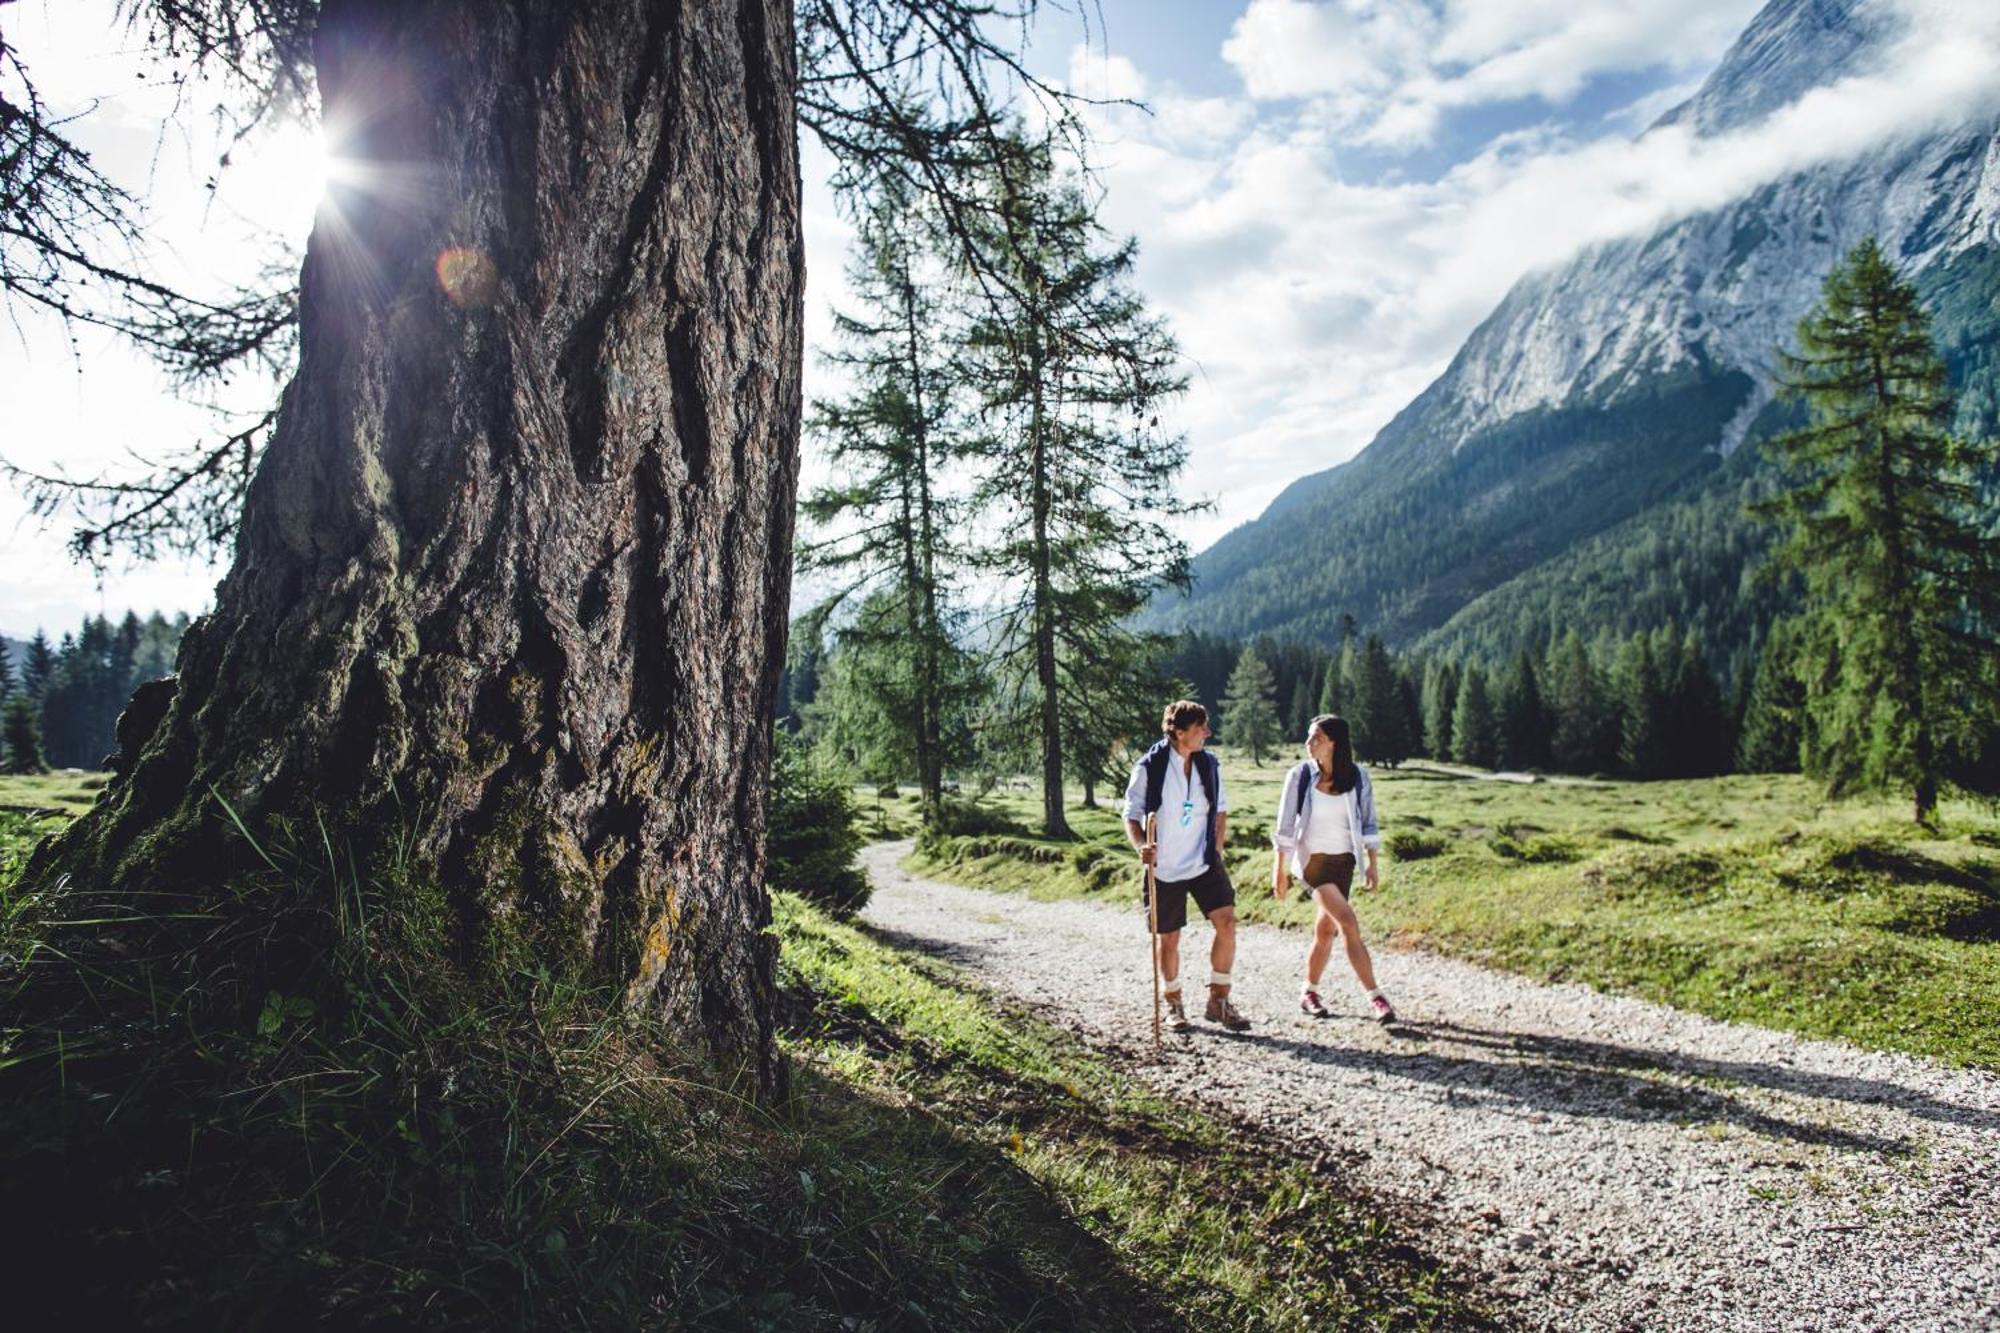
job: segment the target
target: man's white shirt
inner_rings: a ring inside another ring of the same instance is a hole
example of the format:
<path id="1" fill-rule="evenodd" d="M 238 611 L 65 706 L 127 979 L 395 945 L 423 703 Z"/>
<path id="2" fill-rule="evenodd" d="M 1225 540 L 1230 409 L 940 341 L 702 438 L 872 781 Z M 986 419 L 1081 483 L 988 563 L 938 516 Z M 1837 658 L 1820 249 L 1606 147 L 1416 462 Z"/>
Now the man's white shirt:
<path id="1" fill-rule="evenodd" d="M 1170 754 L 1164 778 L 1155 836 L 1158 848 L 1156 878 L 1170 883 L 1196 879 L 1205 871 L 1204 844 L 1209 808 L 1206 791 L 1188 756 Z M 1143 762 L 1136 764 L 1126 792 L 1125 818 L 1144 824 L 1145 768 Z M 1226 814 L 1229 809 L 1226 788 L 1218 765 L 1217 774 L 1217 812 Z"/>

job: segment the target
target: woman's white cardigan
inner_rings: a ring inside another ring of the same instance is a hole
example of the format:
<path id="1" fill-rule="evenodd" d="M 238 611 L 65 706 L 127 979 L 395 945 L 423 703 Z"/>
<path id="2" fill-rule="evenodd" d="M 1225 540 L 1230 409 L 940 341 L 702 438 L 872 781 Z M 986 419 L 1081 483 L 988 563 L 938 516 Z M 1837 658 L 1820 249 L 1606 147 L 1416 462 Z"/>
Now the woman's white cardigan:
<path id="1" fill-rule="evenodd" d="M 1276 850 L 1288 854 L 1295 873 L 1303 873 L 1301 850 L 1305 843 L 1313 807 L 1310 793 L 1318 778 L 1318 765 L 1307 759 L 1288 775 L 1283 791 L 1273 839 Z M 1366 769 L 1356 764 L 1356 784 L 1345 794 L 1350 824 L 1363 848 L 1378 851 L 1381 842 L 1371 782 Z"/>

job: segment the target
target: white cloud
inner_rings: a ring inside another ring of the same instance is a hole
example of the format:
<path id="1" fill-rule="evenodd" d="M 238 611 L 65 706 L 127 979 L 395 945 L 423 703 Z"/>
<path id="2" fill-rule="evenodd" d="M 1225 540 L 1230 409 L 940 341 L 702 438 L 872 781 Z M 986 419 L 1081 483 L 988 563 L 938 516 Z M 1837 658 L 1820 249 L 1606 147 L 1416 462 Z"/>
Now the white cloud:
<path id="1" fill-rule="evenodd" d="M 1445 115 L 1454 110 L 1533 97 L 1560 105 L 1601 74 L 1712 63 L 1755 12 L 1762 0 L 1686 0 L 1674 5 L 1651 0 L 1595 0 L 1586 6 L 1548 0 L 1448 0 L 1441 12 L 1419 0 L 1252 0 L 1221 50 L 1253 100 L 1312 99 L 1356 142 L 1389 149 L 1420 147 L 1432 142 Z"/>

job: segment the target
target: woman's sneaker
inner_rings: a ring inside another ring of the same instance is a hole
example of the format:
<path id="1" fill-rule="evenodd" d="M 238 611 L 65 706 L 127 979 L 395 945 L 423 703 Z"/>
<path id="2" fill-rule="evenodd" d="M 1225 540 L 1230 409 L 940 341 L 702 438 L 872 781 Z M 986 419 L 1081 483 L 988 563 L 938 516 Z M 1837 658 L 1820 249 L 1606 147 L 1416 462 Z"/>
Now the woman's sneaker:
<path id="1" fill-rule="evenodd" d="M 1330 1012 L 1324 1004 L 1317 990 L 1313 988 L 1307 988 L 1302 992 L 1299 1004 L 1301 1011 L 1315 1018 L 1324 1018 L 1329 1016 Z"/>
<path id="2" fill-rule="evenodd" d="M 1378 992 L 1370 997 L 1371 1006 L 1377 1019 L 1384 1024 L 1392 1024 L 1398 1021 L 1397 1015 L 1392 1005 L 1385 995 Z"/>

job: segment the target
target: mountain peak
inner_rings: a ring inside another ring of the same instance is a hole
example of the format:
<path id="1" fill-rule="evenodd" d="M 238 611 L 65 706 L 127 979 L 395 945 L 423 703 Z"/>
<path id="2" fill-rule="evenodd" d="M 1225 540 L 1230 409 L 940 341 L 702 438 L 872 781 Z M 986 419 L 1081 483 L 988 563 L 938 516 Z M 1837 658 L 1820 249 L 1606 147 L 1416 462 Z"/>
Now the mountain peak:
<path id="1" fill-rule="evenodd" d="M 1772 0 L 1754 18 L 1693 97 L 1663 115 L 1652 128 L 1683 124 L 1705 138 L 1757 123 L 1807 93 L 1862 70 L 1901 25 L 1886 0 Z"/>

